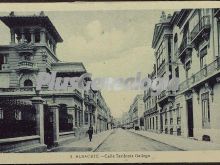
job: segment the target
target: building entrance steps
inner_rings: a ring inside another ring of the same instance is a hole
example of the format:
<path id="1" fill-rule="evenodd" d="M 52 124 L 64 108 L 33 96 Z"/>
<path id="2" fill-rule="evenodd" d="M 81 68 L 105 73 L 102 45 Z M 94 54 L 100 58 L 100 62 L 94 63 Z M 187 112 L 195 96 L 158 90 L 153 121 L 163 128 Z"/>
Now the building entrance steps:
<path id="1" fill-rule="evenodd" d="M 80 140 L 75 141 L 71 143 L 61 145 L 50 150 L 50 152 L 72 152 L 89 151 L 94 152 L 111 134 L 114 130 L 113 129 L 111 130 L 103 131 L 103 132 L 95 134 L 93 134 L 93 137 L 91 143 L 89 140 L 88 135 Z"/>
<path id="2" fill-rule="evenodd" d="M 220 144 L 216 143 L 203 141 L 195 140 L 191 138 L 187 138 L 185 137 L 172 135 L 166 134 L 159 134 L 151 132 L 139 130 L 139 131 L 131 129 L 129 131 L 136 134 L 152 139 L 156 141 L 161 142 L 168 145 L 179 148 L 179 149 L 187 151 L 200 150 L 220 150 Z"/>

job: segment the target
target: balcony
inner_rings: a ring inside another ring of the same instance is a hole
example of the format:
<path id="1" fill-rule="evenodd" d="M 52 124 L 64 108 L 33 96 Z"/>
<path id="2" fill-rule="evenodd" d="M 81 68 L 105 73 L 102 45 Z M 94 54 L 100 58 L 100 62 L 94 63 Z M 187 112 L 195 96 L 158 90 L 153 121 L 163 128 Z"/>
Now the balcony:
<path id="1" fill-rule="evenodd" d="M 143 101 L 145 102 L 147 99 L 148 98 L 150 97 L 150 92 L 149 91 L 145 93 L 144 94 Z"/>
<path id="2" fill-rule="evenodd" d="M 207 39 L 207 34 L 209 33 L 210 29 L 210 16 L 203 16 L 198 23 L 193 29 L 191 32 L 191 42 L 194 43 L 198 43 L 201 41 L 199 40 Z"/>
<path id="3" fill-rule="evenodd" d="M 219 74 L 220 64 L 220 57 L 218 57 L 218 58 L 208 65 L 207 65 L 199 71 L 186 80 L 181 83 L 180 82 L 179 88 L 179 92 L 182 92 L 195 86 L 198 85 L 208 79 L 214 77 L 218 74 Z"/>
<path id="4" fill-rule="evenodd" d="M 172 91 L 168 91 L 164 90 L 165 91 L 162 91 L 158 97 L 158 102 L 160 105 L 167 102 L 172 101 L 174 99 L 175 95 Z"/>
<path id="5" fill-rule="evenodd" d="M 25 61 L 20 61 L 18 64 L 18 69 L 19 71 L 24 70 L 29 70 L 32 71 L 30 70 L 35 71 L 33 70 L 38 70 L 38 69 L 34 63 L 30 61 L 27 61 L 23 60 Z"/>
<path id="6" fill-rule="evenodd" d="M 144 114 L 144 116 L 146 116 L 157 112 L 157 106 L 155 105 L 154 107 L 150 108 L 150 109 L 145 111 Z"/>
<path id="7" fill-rule="evenodd" d="M 190 51 L 192 51 L 192 47 L 189 35 L 185 35 L 183 38 L 182 43 L 181 43 L 179 48 L 178 49 L 178 57 L 182 59 L 183 58 L 184 58 L 186 54 Z"/>

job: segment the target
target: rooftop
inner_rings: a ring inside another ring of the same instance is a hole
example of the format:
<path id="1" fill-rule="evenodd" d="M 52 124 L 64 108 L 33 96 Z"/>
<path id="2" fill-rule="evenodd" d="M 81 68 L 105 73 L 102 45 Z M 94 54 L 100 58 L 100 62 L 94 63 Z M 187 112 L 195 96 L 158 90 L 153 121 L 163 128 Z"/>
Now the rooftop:
<path id="1" fill-rule="evenodd" d="M 63 40 L 53 24 L 50 20 L 49 17 L 44 15 L 44 12 L 42 12 L 38 15 L 31 15 L 27 16 L 15 15 L 14 12 L 12 12 L 8 15 L 10 16 L 1 16 L 0 19 L 2 22 L 10 28 L 18 26 L 32 26 L 37 25 L 45 28 L 54 38 L 56 42 L 63 42 Z"/>

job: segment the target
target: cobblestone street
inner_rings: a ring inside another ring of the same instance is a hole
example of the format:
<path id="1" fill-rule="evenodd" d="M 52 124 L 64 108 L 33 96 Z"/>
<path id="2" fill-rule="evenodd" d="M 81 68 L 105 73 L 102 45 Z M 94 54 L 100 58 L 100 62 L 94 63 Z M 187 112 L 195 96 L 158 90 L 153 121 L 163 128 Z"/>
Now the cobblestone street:
<path id="1" fill-rule="evenodd" d="M 97 152 L 106 152 L 111 151 L 115 152 L 126 151 L 175 151 L 179 150 L 178 148 L 167 145 L 153 140 L 148 138 L 142 137 L 139 135 L 133 133 L 126 130 L 120 129 L 116 129 L 96 151 Z"/>

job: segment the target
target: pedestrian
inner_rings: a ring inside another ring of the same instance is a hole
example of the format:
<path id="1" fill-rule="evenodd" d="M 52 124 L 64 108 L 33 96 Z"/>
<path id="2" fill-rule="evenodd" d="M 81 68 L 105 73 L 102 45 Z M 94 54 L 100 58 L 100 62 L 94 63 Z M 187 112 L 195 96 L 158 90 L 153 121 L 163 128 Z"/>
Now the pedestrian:
<path id="1" fill-rule="evenodd" d="M 93 133 L 93 127 L 89 127 L 89 130 L 86 132 L 88 133 L 90 142 L 91 142 Z"/>

